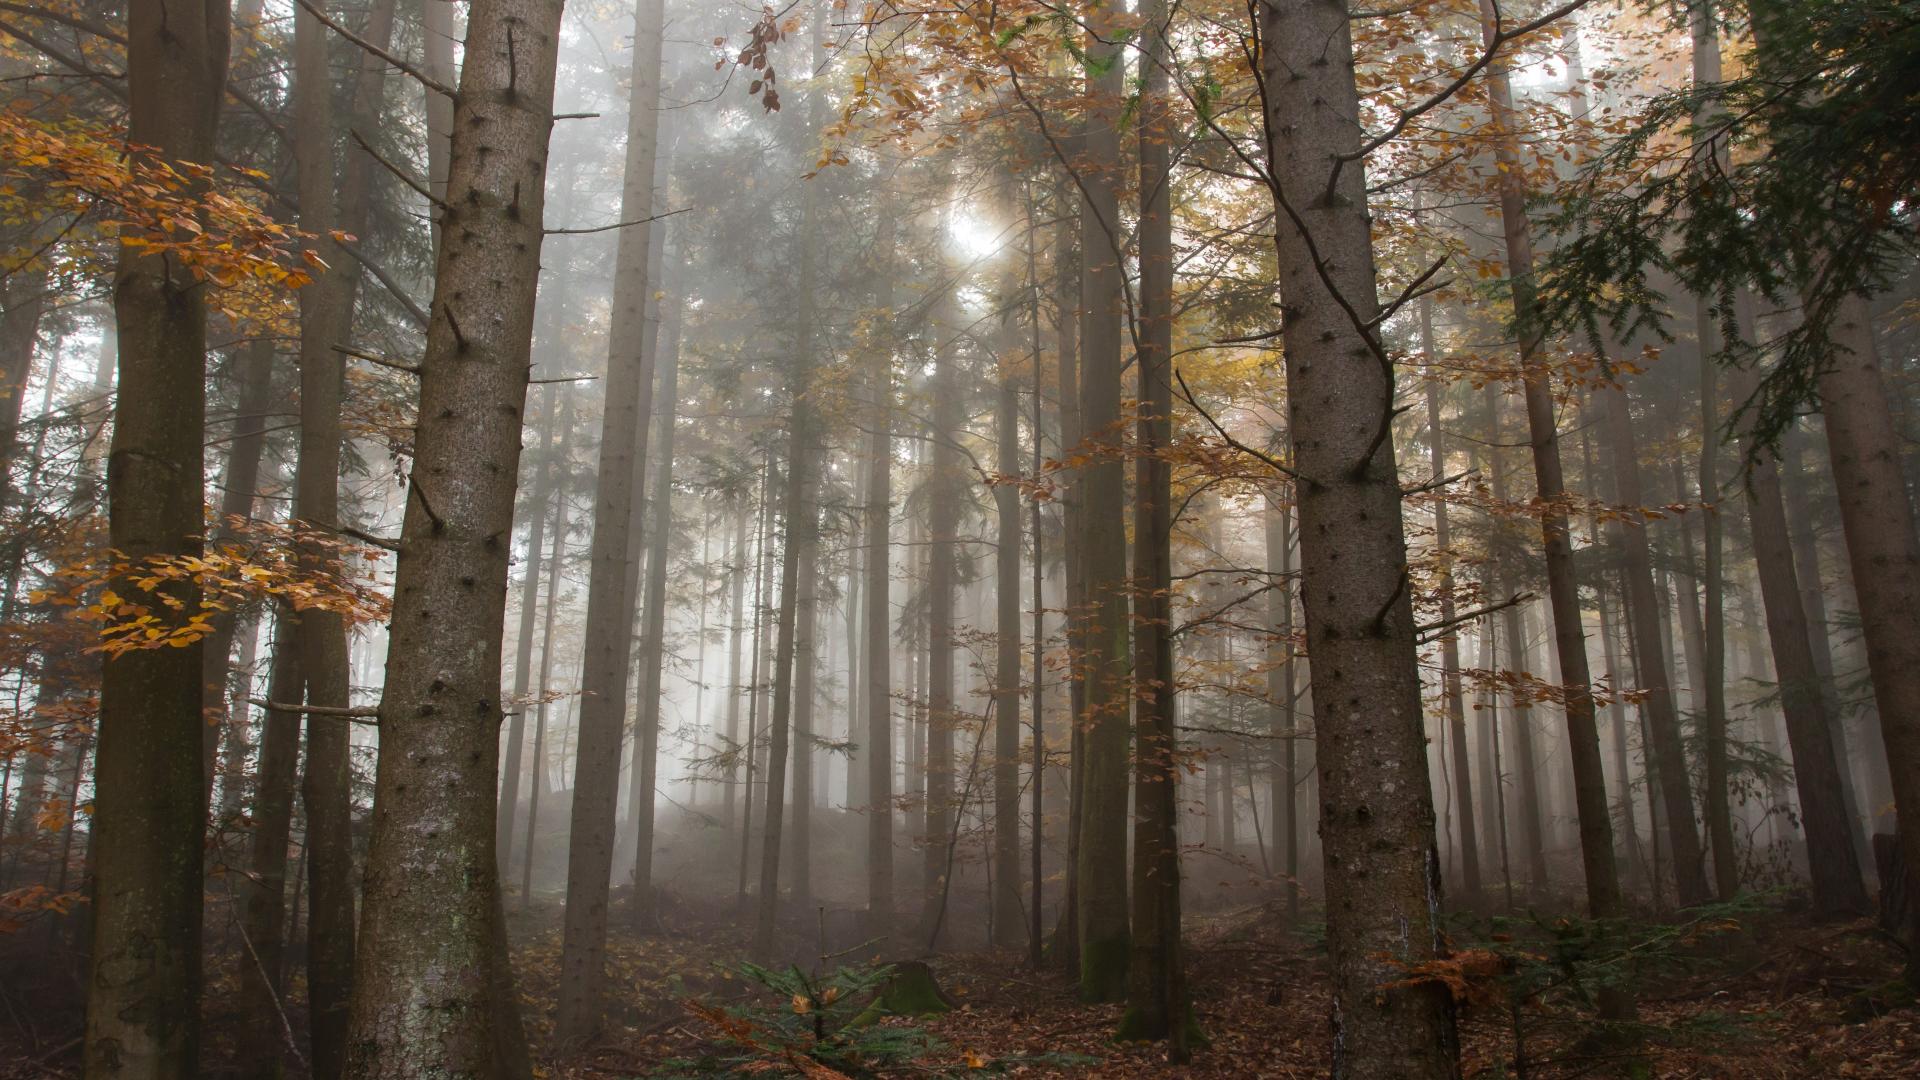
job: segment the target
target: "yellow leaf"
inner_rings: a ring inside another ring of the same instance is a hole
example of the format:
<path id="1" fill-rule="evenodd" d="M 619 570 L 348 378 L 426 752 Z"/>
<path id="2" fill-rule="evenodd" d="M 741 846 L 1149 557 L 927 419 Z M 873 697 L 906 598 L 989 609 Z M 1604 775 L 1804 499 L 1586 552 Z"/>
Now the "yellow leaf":
<path id="1" fill-rule="evenodd" d="M 810 1003 L 805 995 L 799 994 L 794 994 L 791 999 L 793 1010 L 796 1015 L 807 1015 L 811 1009 Z"/>

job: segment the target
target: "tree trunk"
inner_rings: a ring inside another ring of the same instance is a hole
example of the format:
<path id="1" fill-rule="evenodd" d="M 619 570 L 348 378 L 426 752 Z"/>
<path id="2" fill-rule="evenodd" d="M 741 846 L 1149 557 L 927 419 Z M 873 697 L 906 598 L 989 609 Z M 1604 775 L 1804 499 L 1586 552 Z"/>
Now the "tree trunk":
<path id="1" fill-rule="evenodd" d="M 1802 610 L 1807 624 L 1810 653 L 1830 724 L 1848 818 L 1850 838 L 1862 867 L 1874 866 L 1873 853 L 1865 836 L 1872 830 L 1871 813 L 1864 810 L 1854 776 L 1845 719 L 1834 678 L 1828 610 L 1819 549 L 1814 532 L 1815 518 L 1802 465 L 1801 444 L 1805 434 L 1797 428 L 1781 439 L 1779 469 L 1784 473 L 1782 492 Z"/>
<path id="2" fill-rule="evenodd" d="M 1021 606 L 1022 502 L 1017 486 L 1004 481 L 993 487 L 997 516 L 996 581 L 997 650 L 994 683 L 995 730 L 993 843 L 994 857 L 993 921 L 995 945 L 1017 949 L 1027 939 L 1021 907 L 1020 786 L 1020 722 L 1022 693 Z M 996 400 L 997 468 L 1004 479 L 1021 474 L 1018 398 L 1010 365 L 1003 357 Z"/>
<path id="3" fill-rule="evenodd" d="M 1899 836 L 1908 867 L 1920 867 L 1920 775 L 1920 544 L 1899 458 L 1900 439 L 1895 428 L 1865 299 L 1854 297 L 1842 304 L 1833 329 L 1836 352 L 1818 385 L 1851 570 L 1856 583 L 1862 630 L 1899 821 Z M 1920 986 L 1920 933 L 1908 926 L 1908 983 Z"/>
<path id="4" fill-rule="evenodd" d="M 1084 773 L 1083 766 L 1084 655 L 1081 649 L 1085 599 L 1083 556 L 1084 534 L 1082 501 L 1077 470 L 1064 466 L 1054 472 L 1059 486 L 1063 541 L 1062 556 L 1065 602 L 1062 638 L 1068 654 L 1069 779 L 1066 878 L 1059 923 L 1054 938 L 1055 963 L 1061 970 L 1078 974 L 1079 962 L 1078 907 L 1078 853 Z M 1056 227 L 1054 271 L 1059 349 L 1056 383 L 1061 458 L 1069 458 L 1082 442 L 1079 395 L 1079 374 L 1085 279 L 1075 252 L 1087 210 L 1063 189 L 1059 198 L 1063 205 L 1078 205 L 1078 214 L 1062 213 Z"/>
<path id="5" fill-rule="evenodd" d="M 961 388 L 953 372 L 955 344 L 938 345 L 932 378 L 933 410 L 931 468 L 926 481 L 928 510 L 927 657 L 926 785 L 921 846 L 922 862 L 921 936 L 929 940 L 929 949 L 937 949 L 941 898 L 948 867 L 948 835 L 953 827 L 954 801 L 954 653 L 955 591 L 960 499 L 964 497 L 964 479 L 960 474 Z M 957 300 L 948 295 L 940 306 L 949 317 L 935 322 L 944 338 L 956 331 Z"/>
<path id="6" fill-rule="evenodd" d="M 1467 740 L 1458 633 L 1448 628 L 1441 639 L 1442 661 L 1442 692 L 1452 749 L 1451 766 L 1462 869 L 1462 887 L 1457 899 L 1470 910 L 1482 902 L 1478 844 L 1473 818 L 1473 790 L 1470 764 L 1465 752 Z M 1443 497 L 1434 504 L 1434 547 L 1439 563 L 1440 624 L 1451 628 L 1456 613 L 1449 505 Z M 1430 378 L 1426 389 L 1431 465 L 1436 482 L 1447 475 L 1440 382 Z M 1424 359 L 1429 366 L 1437 360 L 1433 341 L 1431 299 L 1420 301 Z"/>
<path id="7" fill-rule="evenodd" d="M 252 805 L 253 828 L 242 931 L 246 954 L 240 966 L 240 984 L 246 1009 L 248 1039 L 241 1049 L 243 1069 L 250 1075 L 269 1076 L 278 1075 L 283 1044 L 280 1015 L 284 1002 L 284 930 L 286 910 L 286 877 L 298 760 L 301 718 L 297 713 L 269 710 L 264 713 L 255 796 Z M 282 607 L 276 617 L 273 653 L 266 700 L 283 704 L 297 700 L 304 684 L 295 629 L 288 610 Z"/>
<path id="8" fill-rule="evenodd" d="M 1128 570 L 1123 512 L 1126 501 L 1121 424 L 1121 332 L 1126 284 L 1119 251 L 1123 240 L 1117 193 L 1122 184 L 1119 138 L 1124 96 L 1124 71 L 1112 7 L 1104 4 L 1090 12 L 1086 50 L 1090 64 L 1082 183 L 1086 198 L 1081 208 L 1084 323 L 1079 383 L 1081 452 L 1089 458 L 1079 474 L 1083 587 L 1078 647 L 1083 668 L 1081 792 L 1078 828 L 1076 891 L 1080 995 L 1088 1002 L 1114 1001 L 1125 993 L 1130 946 L 1127 857 L 1129 726 Z"/>
<path id="9" fill-rule="evenodd" d="M 188 1078 L 198 1074 L 203 869 L 206 799 L 203 776 L 202 645 L 140 650 L 106 660 L 102 678 L 91 853 L 94 864 L 90 968 L 83 1056 L 89 1077 Z M 109 544 L 130 561 L 203 554 L 206 285 L 177 260 L 122 246 L 113 288 L 121 354 L 108 478 Z M 228 54 L 228 6 L 225 0 L 152 0 L 129 8 L 127 32 L 128 143 L 153 149 L 159 163 L 211 163 Z M 198 587 L 179 583 L 161 594 L 197 611 Z M 143 595 L 130 581 L 122 581 L 125 596 Z"/>
<path id="10" fill-rule="evenodd" d="M 1526 182 L 1515 139 L 1515 114 L 1506 60 L 1496 57 L 1484 71 L 1492 118 L 1500 134 L 1495 149 L 1501 167 L 1500 200 L 1504 244 L 1513 291 L 1515 321 L 1521 328 L 1520 361 L 1545 560 L 1560 679 L 1566 690 L 1565 709 L 1589 914 L 1596 918 L 1618 917 L 1622 909 L 1588 656 L 1566 505 L 1567 495 L 1550 370 L 1538 359 L 1541 341 L 1532 326 L 1534 301 L 1534 253 L 1526 209 Z M 1523 761 L 1523 800 L 1529 813 L 1529 865 L 1538 886 L 1543 865 L 1538 853 L 1540 817 L 1531 785 L 1533 761 Z M 1487 48 L 1494 49 L 1495 0 L 1481 0 L 1480 11 Z M 1625 996 L 1608 996 L 1602 1010 L 1612 1018 L 1624 1018 L 1632 1009 Z M 1526 716 L 1516 710 L 1515 732 L 1531 742 Z"/>
<path id="11" fill-rule="evenodd" d="M 529 525 L 526 559 L 519 584 L 519 614 L 515 640 L 513 710 L 508 725 L 496 837 L 497 862 L 504 871 L 512 865 L 513 837 L 520 799 L 520 779 L 526 767 L 524 757 L 528 695 L 532 674 L 532 661 L 544 551 L 548 502 L 552 500 L 555 476 L 553 448 L 556 425 L 556 386 L 550 383 L 543 388 L 539 427 L 541 440 L 534 485 L 528 505 Z"/>
<path id="12" fill-rule="evenodd" d="M 231 362 L 239 365 L 235 423 L 228 445 L 228 457 L 221 481 L 220 517 L 215 524 L 215 545 L 232 538 L 234 520 L 251 518 L 259 485 L 260 464 L 265 446 L 266 411 L 272 406 L 274 349 L 271 342 L 263 338 L 249 344 L 243 354 L 236 353 Z M 204 690 L 203 710 L 207 721 L 204 736 L 204 782 L 210 799 L 216 777 L 217 737 L 228 720 L 228 692 L 231 673 L 230 658 L 237 620 L 232 612 L 220 612 L 212 619 L 213 629 L 204 642 L 202 679 Z"/>
<path id="13" fill-rule="evenodd" d="M 530 1074 L 504 943 L 494 844 L 501 699 L 501 648 L 512 522 L 544 214 L 544 187 L 561 11 L 560 0 L 474 0 L 450 152 L 447 207 L 421 375 L 414 458 L 401 536 L 381 716 L 381 742 L 345 1073 L 356 1080 L 441 1075 L 520 1078 Z"/>
<path id="14" fill-rule="evenodd" d="M 877 938 L 891 933 L 894 911 L 893 786 L 892 637 L 890 534 L 892 511 L 892 429 L 894 396 L 890 344 L 872 344 L 867 378 L 874 411 L 868 436 L 864 526 L 866 696 L 867 836 L 868 935 Z M 890 216 L 880 224 L 879 258 L 884 260 L 876 306 L 881 313 L 892 313 L 892 263 L 896 233 Z"/>
<path id="15" fill-rule="evenodd" d="M 544 611 L 531 775 L 521 883 L 522 910 L 531 909 L 535 842 L 538 832 L 540 797 L 548 788 L 548 761 L 546 751 L 546 737 L 553 662 L 553 642 L 561 572 L 566 550 L 569 505 L 563 482 L 555 493 L 551 547 L 547 559 L 547 599 Z M 562 395 L 558 421 L 563 425 L 557 462 L 563 477 L 570 472 L 571 452 L 574 431 L 573 394 L 570 386 Z"/>
<path id="16" fill-rule="evenodd" d="M 1799 798 L 1815 909 L 1822 915 L 1840 917 L 1860 914 L 1870 907 L 1850 830 L 1841 772 L 1828 726 L 1837 721 L 1827 711 L 1823 685 L 1815 667 L 1797 579 L 1776 462 L 1771 451 L 1758 445 L 1750 432 L 1742 431 L 1741 448 L 1748 466 L 1745 482 L 1756 568 Z"/>
<path id="17" fill-rule="evenodd" d="M 1171 527 L 1172 348 L 1175 315 L 1170 150 L 1174 137 L 1169 98 L 1168 0 L 1149 0 L 1140 11 L 1145 20 L 1139 143 L 1140 165 L 1140 313 L 1136 367 L 1139 408 L 1135 445 L 1133 687 L 1135 713 L 1133 890 L 1128 1009 L 1120 1024 L 1119 1039 L 1168 1040 L 1170 1060 L 1177 1064 L 1188 1060 L 1188 1007 L 1181 943 L 1181 891 L 1177 743 L 1171 601 Z"/>
<path id="18" fill-rule="evenodd" d="M 801 568 L 817 528 L 817 511 L 814 504 L 814 423 L 811 404 L 806 396 L 807 372 L 794 372 L 791 393 L 790 447 L 782 516 L 785 523 L 773 669 L 773 698 L 768 720 L 767 770 L 755 930 L 751 955 L 762 964 L 775 960 L 779 906 L 779 865 L 782 849 L 787 770 L 791 753 L 791 724 Z"/>
<path id="19" fill-rule="evenodd" d="M 1269 620 L 1274 627 L 1275 645 L 1268 658 L 1267 692 L 1274 705 L 1269 729 L 1275 738 L 1278 758 L 1273 764 L 1270 795 L 1274 842 L 1283 854 L 1282 868 L 1290 922 L 1298 920 L 1300 899 L 1299 860 L 1297 681 L 1295 677 L 1293 532 L 1291 508 L 1269 495 L 1264 532 L 1266 566 L 1274 578 L 1274 589 L 1269 595 Z"/>
<path id="20" fill-rule="evenodd" d="M 643 347 L 648 301 L 654 286 L 648 279 L 652 226 L 641 224 L 619 230 L 606 390 L 591 550 L 580 722 L 569 844 L 567 895 L 555 1035 L 562 1046 L 579 1047 L 602 1030 L 609 887 L 615 841 L 621 743 L 626 718 L 634 599 L 631 578 L 636 486 L 643 476 L 651 409 L 654 357 Z M 620 220 L 637 223 L 652 216 L 654 204 L 664 0 L 644 0 L 637 6 Z"/>
<path id="21" fill-rule="evenodd" d="M 1458 1076 L 1458 1045 L 1451 998 L 1439 984 L 1405 982 L 1405 971 L 1438 957 L 1440 887 L 1400 489 L 1392 447 L 1393 377 L 1383 346 L 1371 336 L 1378 305 L 1362 161 L 1353 160 L 1362 138 L 1347 5 L 1307 0 L 1269 0 L 1260 16 L 1261 64 L 1268 88 L 1265 121 L 1278 223 L 1276 239 L 1284 322 L 1293 469 L 1298 470 L 1304 603 L 1309 654 L 1313 659 L 1328 940 L 1334 999 L 1332 1075 L 1339 1080 Z"/>
<path id="22" fill-rule="evenodd" d="M 16 450 L 23 403 L 39 335 L 40 326 L 50 295 L 50 276 L 46 267 L 30 265 L 0 277 L 0 507 L 11 501 L 11 470 Z"/>
<path id="23" fill-rule="evenodd" d="M 1636 682 L 1646 694 L 1646 721 L 1651 737 L 1648 754 L 1656 775 L 1663 806 L 1678 898 L 1683 907 L 1694 907 L 1711 899 L 1695 824 L 1687 764 L 1667 666 L 1668 651 L 1660 627 L 1662 607 L 1654 588 L 1647 524 L 1639 523 L 1622 528 L 1625 577 L 1635 649 Z M 1629 514 L 1643 505 L 1636 446 L 1623 387 L 1601 389 L 1605 411 L 1605 425 L 1612 453 L 1615 502 Z"/>
<path id="24" fill-rule="evenodd" d="M 679 303 L 663 299 L 662 328 L 657 390 L 654 398 L 660 426 L 655 452 L 650 549 L 648 557 L 640 688 L 640 708 L 635 755 L 632 809 L 635 825 L 634 903 L 636 916 L 642 925 L 651 922 L 653 898 L 652 868 L 659 731 L 664 687 L 662 679 L 666 606 L 667 571 L 672 523 L 672 489 L 676 416 L 679 393 L 678 366 L 681 327 Z"/>

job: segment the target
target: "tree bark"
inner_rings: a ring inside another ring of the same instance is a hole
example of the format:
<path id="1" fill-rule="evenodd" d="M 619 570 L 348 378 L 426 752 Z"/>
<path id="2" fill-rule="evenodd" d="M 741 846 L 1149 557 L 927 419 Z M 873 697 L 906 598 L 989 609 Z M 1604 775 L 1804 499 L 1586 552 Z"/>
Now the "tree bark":
<path id="1" fill-rule="evenodd" d="M 993 844 L 994 856 L 993 922 L 996 946 L 1019 948 L 1027 939 L 1021 905 L 1020 786 L 1021 703 L 1023 694 L 1021 624 L 1022 501 L 1015 485 L 1004 481 L 993 488 L 997 514 L 996 597 L 995 731 Z M 1003 358 L 996 405 L 997 468 L 1004 479 L 1021 473 L 1018 398 L 1011 367 Z"/>
<path id="2" fill-rule="evenodd" d="M 1135 712 L 1133 893 L 1127 1007 L 1118 1032 L 1119 1039 L 1168 1040 L 1170 1059 L 1177 1064 L 1188 1060 L 1188 1007 L 1181 942 L 1181 889 L 1176 712 L 1171 602 L 1171 530 L 1172 348 L 1175 318 L 1170 149 L 1174 135 L 1168 95 L 1171 48 L 1168 39 L 1168 0 L 1151 0 L 1142 6 L 1145 40 L 1141 61 L 1139 217 L 1140 307 L 1136 369 L 1140 416 L 1136 424 L 1133 574 L 1133 703 Z"/>
<path id="3" fill-rule="evenodd" d="M 1405 971 L 1438 957 L 1440 888 L 1401 500 L 1392 447 L 1393 372 L 1370 321 L 1379 312 L 1362 160 L 1344 160 L 1360 151 L 1361 129 L 1348 6 L 1314 0 L 1269 0 L 1260 15 L 1261 65 L 1268 89 L 1265 122 L 1276 211 L 1293 467 L 1298 471 L 1304 603 L 1309 654 L 1313 659 L 1329 955 L 1334 997 L 1332 1075 L 1339 1080 L 1458 1076 L 1458 1044 L 1450 995 L 1439 984 L 1405 982 Z"/>
<path id="4" fill-rule="evenodd" d="M 1122 186 L 1119 138 L 1124 92 L 1124 74 L 1113 5 L 1103 4 L 1089 12 L 1086 52 L 1090 62 L 1082 182 L 1083 328 L 1079 387 L 1081 452 L 1087 459 L 1078 476 L 1083 587 L 1077 648 L 1082 656 L 1081 740 L 1076 893 L 1080 995 L 1087 1002 L 1117 1001 L 1126 991 L 1130 947 L 1127 854 L 1130 689 L 1128 684 L 1129 646 L 1125 476 L 1121 428 L 1122 324 L 1126 284 L 1119 251 L 1122 240 L 1117 190 Z"/>
<path id="5" fill-rule="evenodd" d="M 1818 383 L 1831 461 L 1859 609 L 1890 778 L 1900 822 L 1899 837 L 1909 867 L 1920 867 L 1920 774 L 1920 543 L 1900 461 L 1900 441 L 1892 416 L 1866 300 L 1855 296 L 1842 304 L 1832 330 L 1836 351 Z M 1920 931 L 1908 926 L 1907 982 L 1920 987 Z"/>
<path id="6" fill-rule="evenodd" d="M 1550 371 L 1539 359 L 1541 340 L 1534 329 L 1534 252 L 1526 208 L 1526 183 L 1515 140 L 1516 121 L 1507 62 L 1497 56 L 1484 71 L 1491 112 L 1498 133 L 1495 156 L 1501 167 L 1500 204 L 1508 271 L 1512 279 L 1515 322 L 1521 327 L 1520 360 L 1548 583 L 1557 658 L 1566 695 L 1565 709 L 1589 914 L 1596 918 L 1611 918 L 1623 913 L 1578 586 L 1566 506 L 1567 496 Z M 1533 761 L 1522 761 L 1524 802 L 1529 812 L 1529 864 L 1537 887 L 1543 866 L 1538 854 L 1540 817 L 1531 785 Z M 1481 0 L 1480 9 L 1485 45 L 1492 50 L 1497 10 L 1493 0 Z M 1611 1018 L 1624 1018 L 1632 1009 L 1625 996 L 1609 996 L 1602 1008 Z M 1515 732 L 1531 741 L 1526 716 L 1516 709 Z"/>
<path id="7" fill-rule="evenodd" d="M 539 426 L 541 440 L 534 484 L 528 505 L 529 525 L 526 557 L 519 585 L 519 613 L 515 640 L 513 714 L 509 719 L 496 836 L 497 862 L 504 871 L 512 865 L 513 837 L 520 799 L 520 781 L 525 768 L 524 751 L 528 691 L 531 684 L 533 647 L 536 634 L 540 580 L 542 574 L 548 502 L 552 501 L 555 472 L 552 452 L 556 425 L 556 389 L 553 383 L 543 387 Z"/>
<path id="8" fill-rule="evenodd" d="M 198 1071 L 205 793 L 203 777 L 202 645 L 138 650 L 108 660 L 103 664 L 91 853 L 93 861 L 92 933 L 84 1056 L 87 1077 L 145 1080 L 194 1077 Z M 108 470 L 109 539 L 112 547 L 135 562 L 151 557 L 197 557 L 203 553 L 206 285 L 175 259 L 122 246 L 113 285 L 119 340 L 119 384 Z M 130 7 L 127 25 L 128 140 L 167 164 L 212 162 L 228 52 L 228 6 L 225 0 L 153 0 Z M 195 612 L 200 599 L 197 587 L 181 583 L 163 594 Z M 120 582 L 127 595 L 142 595 L 131 582 Z"/>
<path id="9" fill-rule="evenodd" d="M 634 599 L 631 578 L 636 485 L 643 477 L 651 410 L 654 357 L 643 347 L 648 302 L 653 286 L 648 277 L 652 226 L 641 224 L 619 229 L 605 401 L 590 560 L 586 639 L 568 863 L 567 894 L 555 1035 L 562 1046 L 579 1047 L 599 1034 L 603 1023 L 608 902 L 616 829 L 620 757 L 627 706 Z M 620 221 L 638 222 L 651 217 L 654 208 L 664 0 L 645 0 L 637 5 Z"/>
<path id="10" fill-rule="evenodd" d="M 561 12 L 561 0 L 474 0 L 452 131 L 447 204 L 422 368 L 415 449 L 400 543 L 380 724 L 382 734 L 345 1074 L 355 1080 L 391 1080 L 429 1075 L 524 1077 L 531 1073 L 506 956 L 494 842 L 501 701 L 501 649 L 513 513 L 544 215 L 544 191 Z"/>
<path id="11" fill-rule="evenodd" d="M 642 925 L 651 922 L 653 903 L 652 863 L 655 815 L 658 743 L 664 686 L 662 681 L 666 606 L 667 571 L 672 523 L 672 494 L 676 416 L 679 393 L 678 366 L 681 327 L 679 302 L 663 299 L 662 328 L 655 399 L 660 426 L 655 452 L 655 472 L 650 509 L 652 514 L 642 646 L 641 694 L 634 767 L 636 772 L 632 810 L 635 822 L 635 914 Z"/>
<path id="12" fill-rule="evenodd" d="M 1458 900 L 1471 910 L 1482 902 L 1478 842 L 1473 816 L 1473 790 L 1470 764 L 1466 754 L 1467 738 L 1458 635 L 1449 629 L 1441 639 L 1442 663 L 1442 693 L 1453 752 L 1451 764 L 1454 793 L 1455 820 L 1458 827 L 1462 869 L 1462 887 Z M 1434 504 L 1434 546 L 1439 562 L 1440 623 L 1450 627 L 1456 611 L 1449 506 L 1444 496 Z M 1447 456 L 1442 425 L 1441 383 L 1430 377 L 1426 391 L 1431 465 L 1435 481 L 1445 477 Z M 1436 360 L 1432 331 L 1431 299 L 1421 300 L 1421 323 L 1425 361 L 1431 366 Z"/>
<path id="13" fill-rule="evenodd" d="M 890 536 L 892 512 L 892 428 L 894 395 L 890 343 L 872 345 L 867 378 L 874 411 L 868 436 L 864 526 L 866 696 L 867 844 L 868 936 L 890 935 L 894 911 L 894 803 L 892 685 L 892 627 Z M 893 309 L 892 270 L 896 232 L 890 216 L 881 222 L 878 246 L 883 263 L 876 309 L 889 315 Z"/>

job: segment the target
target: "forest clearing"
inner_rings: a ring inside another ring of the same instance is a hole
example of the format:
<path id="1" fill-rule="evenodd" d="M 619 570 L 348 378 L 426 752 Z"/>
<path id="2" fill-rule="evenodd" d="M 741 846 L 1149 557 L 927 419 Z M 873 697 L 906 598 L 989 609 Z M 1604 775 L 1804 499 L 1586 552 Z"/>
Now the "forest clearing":
<path id="1" fill-rule="evenodd" d="M 279 0 L 0 0 L 0 1080 L 1061 1076 L 1320 1077 L 1363 1080 L 1920 1077 L 1920 68 L 1920 0 Z"/>

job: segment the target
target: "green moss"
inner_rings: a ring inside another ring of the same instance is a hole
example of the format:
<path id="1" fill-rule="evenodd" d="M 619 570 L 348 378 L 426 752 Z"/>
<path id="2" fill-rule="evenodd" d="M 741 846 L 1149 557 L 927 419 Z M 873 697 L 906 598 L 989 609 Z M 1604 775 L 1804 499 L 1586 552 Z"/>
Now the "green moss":
<path id="1" fill-rule="evenodd" d="M 1123 934 L 1099 941 L 1085 943 L 1081 951 L 1079 991 L 1081 1000 L 1088 1003 L 1103 1003 L 1121 1000 L 1125 993 L 1130 950 L 1130 940 Z"/>
<path id="2" fill-rule="evenodd" d="M 869 1026 L 885 1016 L 922 1017 L 950 1012 L 954 1006 L 939 987 L 930 968 L 925 963 L 905 962 L 895 966 L 892 976 L 865 1010 L 851 1022 L 855 1028 Z"/>
<path id="3" fill-rule="evenodd" d="M 1153 1017 L 1145 1010 L 1130 1006 L 1123 1015 L 1112 1039 L 1118 1043 L 1159 1041 L 1167 1037 L 1167 1025 L 1163 1018 Z M 1183 1006 L 1185 1043 L 1189 1050 L 1205 1048 L 1212 1042 L 1199 1024 L 1190 1002 Z"/>

